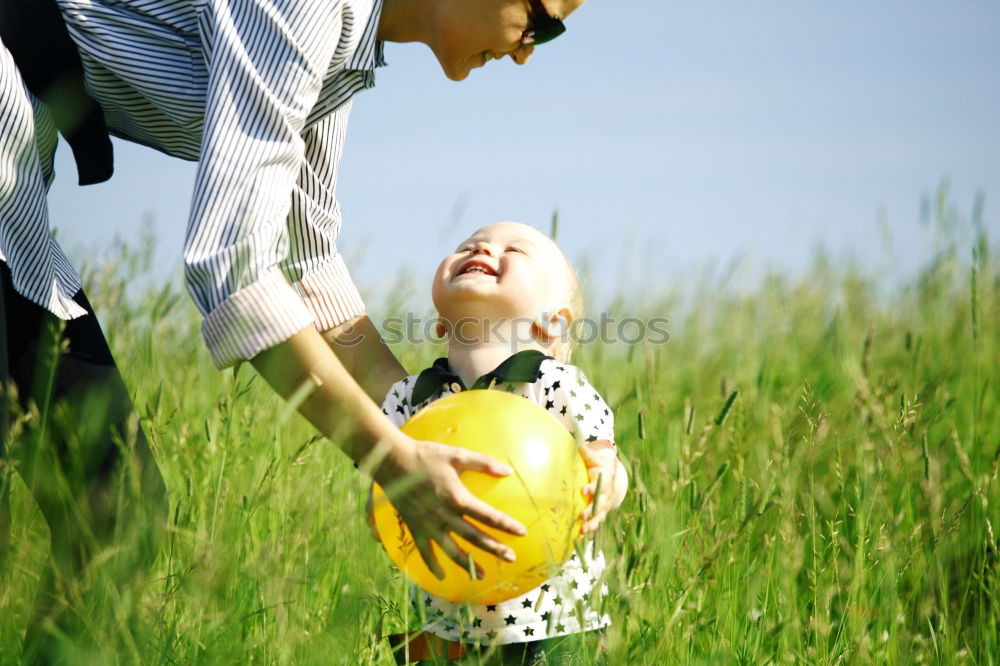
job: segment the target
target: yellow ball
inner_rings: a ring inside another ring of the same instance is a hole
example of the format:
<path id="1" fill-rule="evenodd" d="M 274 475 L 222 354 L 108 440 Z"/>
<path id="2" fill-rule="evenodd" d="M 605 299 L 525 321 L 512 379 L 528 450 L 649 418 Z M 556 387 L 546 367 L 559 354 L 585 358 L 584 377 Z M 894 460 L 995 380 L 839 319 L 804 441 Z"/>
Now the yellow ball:
<path id="1" fill-rule="evenodd" d="M 570 556 L 581 527 L 580 514 L 586 504 L 582 490 L 588 479 L 584 463 L 569 432 L 550 414 L 526 398 L 497 390 L 469 390 L 444 397 L 426 406 L 405 423 L 401 431 L 419 441 L 431 441 L 484 453 L 512 466 L 514 474 L 499 478 L 472 471 L 463 472 L 460 479 L 474 495 L 524 524 L 528 534 L 518 538 L 468 519 L 516 552 L 516 561 L 509 564 L 455 536 L 456 543 L 471 553 L 486 575 L 478 580 L 471 578 L 468 570 L 453 563 L 435 543 L 431 546 L 446 575 L 439 581 L 423 563 L 410 532 L 377 483 L 374 488 L 373 509 L 378 534 L 391 559 L 412 581 L 434 596 L 460 603 L 492 604 L 519 596 L 543 584 Z"/>

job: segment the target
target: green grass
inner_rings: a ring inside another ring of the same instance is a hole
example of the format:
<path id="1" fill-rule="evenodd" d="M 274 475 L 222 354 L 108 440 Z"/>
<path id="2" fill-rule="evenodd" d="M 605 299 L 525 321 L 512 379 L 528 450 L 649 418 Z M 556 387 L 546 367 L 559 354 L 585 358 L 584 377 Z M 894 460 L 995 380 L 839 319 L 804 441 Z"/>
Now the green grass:
<path id="1" fill-rule="evenodd" d="M 811 272 L 794 279 L 775 274 L 746 289 L 711 280 L 669 287 L 638 302 L 622 298 L 612 309 L 616 315 L 671 316 L 671 341 L 665 345 L 587 346 L 575 358 L 616 411 L 618 440 L 632 479 L 630 494 L 600 536 L 610 562 L 611 663 L 996 664 L 1000 661 L 1000 583 L 998 577 L 1000 418 L 1000 262 L 981 231 L 973 254 L 946 245 L 915 279 L 896 288 L 856 269 L 817 259 Z M 391 664 L 383 634 L 404 630 L 405 583 L 369 535 L 361 514 L 367 485 L 345 457 L 285 409 L 249 368 L 216 373 L 201 342 L 193 306 L 178 287 L 129 295 L 122 284 L 145 263 L 144 255 L 123 250 L 114 268 L 89 274 L 88 289 L 105 325 L 170 490 L 169 535 L 149 578 L 110 598 L 116 619 L 92 627 L 94 663 L 187 664 Z M 47 548 L 47 529 L 23 486 L 13 487 L 14 547 L 0 569 L 0 663 L 14 663 Z M 398 348 L 407 369 L 418 370 L 441 349 Z M 400 313 L 406 304 L 390 303 L 379 310 Z"/>

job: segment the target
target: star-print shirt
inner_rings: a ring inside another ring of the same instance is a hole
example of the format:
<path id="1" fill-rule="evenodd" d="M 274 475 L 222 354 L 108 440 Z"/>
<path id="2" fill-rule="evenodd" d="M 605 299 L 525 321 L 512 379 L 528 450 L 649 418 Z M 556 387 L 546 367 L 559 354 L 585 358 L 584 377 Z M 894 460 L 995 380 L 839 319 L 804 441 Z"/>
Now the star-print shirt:
<path id="1" fill-rule="evenodd" d="M 603 610 L 607 587 L 602 580 L 606 564 L 604 556 L 589 543 L 579 554 L 574 554 L 553 577 L 534 590 L 510 600 L 489 605 L 458 604 L 433 596 L 414 586 L 411 598 L 416 613 L 424 619 L 422 629 L 444 639 L 469 643 L 502 644 L 533 641 L 604 627 L 610 624 L 610 618 Z M 614 442 L 614 422 L 611 410 L 577 367 L 558 362 L 534 349 L 514 354 L 493 371 L 479 378 L 470 388 L 502 390 L 528 398 L 555 416 L 580 443 L 599 440 Z M 383 411 L 398 427 L 431 401 L 466 389 L 461 379 L 449 369 L 447 359 L 441 358 L 419 375 L 407 377 L 393 385 L 382 405 Z"/>

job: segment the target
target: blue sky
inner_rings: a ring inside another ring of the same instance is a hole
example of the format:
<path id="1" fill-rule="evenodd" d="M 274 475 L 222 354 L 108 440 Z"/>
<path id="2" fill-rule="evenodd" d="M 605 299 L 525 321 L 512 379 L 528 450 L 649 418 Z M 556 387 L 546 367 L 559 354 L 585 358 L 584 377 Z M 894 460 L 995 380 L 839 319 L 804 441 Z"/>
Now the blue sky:
<path id="1" fill-rule="evenodd" d="M 512 218 L 547 229 L 553 208 L 560 210 L 559 242 L 573 262 L 586 264 L 598 295 L 669 283 L 705 266 L 744 257 L 748 266 L 801 270 L 821 243 L 838 258 L 854 257 L 889 273 L 906 274 L 931 250 L 931 232 L 919 224 L 920 201 L 946 180 L 957 208 L 969 213 L 977 191 L 985 196 L 985 224 L 1000 230 L 1000 3 L 985 0 L 845 2 L 790 1 L 674 3 L 657 0 L 590 0 L 567 21 L 567 34 L 538 49 L 528 66 L 492 62 L 459 84 L 445 79 L 431 53 L 422 45 L 386 45 L 388 67 L 378 71 L 378 85 L 355 101 L 338 190 L 345 218 L 340 244 L 361 285 L 379 302 L 403 267 L 413 272 L 417 294 L 424 290 L 440 257 L 471 230 L 487 222 Z M 53 222 L 67 248 L 101 248 L 116 235 L 135 239 L 141 219 L 151 217 L 159 238 L 157 270 L 163 279 L 177 278 L 194 165 L 117 142 L 117 176 L 108 184 L 78 189 L 67 149 L 59 149 L 57 182 L 50 198 Z"/>

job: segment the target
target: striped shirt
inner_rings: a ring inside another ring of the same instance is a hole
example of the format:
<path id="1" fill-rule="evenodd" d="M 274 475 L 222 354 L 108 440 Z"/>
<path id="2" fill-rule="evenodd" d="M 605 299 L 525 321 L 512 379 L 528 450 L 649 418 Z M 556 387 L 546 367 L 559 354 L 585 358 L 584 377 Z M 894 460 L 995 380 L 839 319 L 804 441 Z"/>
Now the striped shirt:
<path id="1" fill-rule="evenodd" d="M 184 250 L 187 286 L 203 315 L 202 332 L 217 367 L 225 367 L 282 342 L 310 324 L 324 331 L 364 312 L 364 305 L 334 244 L 342 221 L 334 189 L 353 95 L 374 85 L 374 67 L 382 65 L 381 43 L 375 40 L 382 0 L 57 0 L 83 62 L 88 90 L 102 105 L 111 134 L 198 163 Z M 26 89 L 7 48 L 0 48 L 0 259 L 9 263 L 17 291 L 65 320 L 86 314 L 72 299 L 82 283 L 50 232 L 45 195 L 52 178 L 57 136 L 47 109 Z"/>

